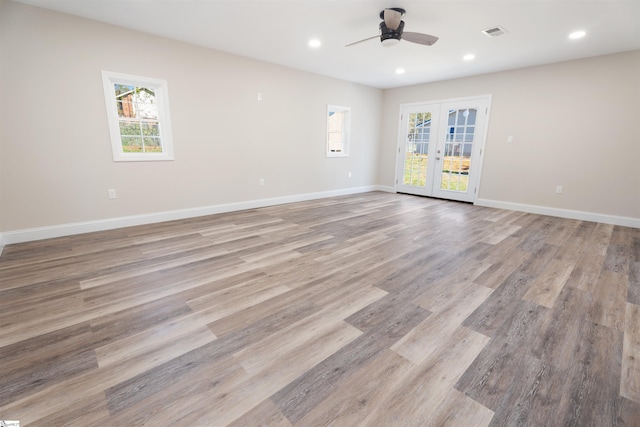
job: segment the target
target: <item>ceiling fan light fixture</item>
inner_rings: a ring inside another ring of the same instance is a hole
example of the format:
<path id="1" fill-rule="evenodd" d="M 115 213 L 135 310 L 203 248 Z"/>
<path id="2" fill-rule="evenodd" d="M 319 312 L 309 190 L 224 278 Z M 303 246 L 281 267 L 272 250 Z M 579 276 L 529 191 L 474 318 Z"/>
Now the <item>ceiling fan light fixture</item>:
<path id="1" fill-rule="evenodd" d="M 387 47 L 392 47 L 396 45 L 400 42 L 400 39 L 398 38 L 385 38 L 387 39 L 382 39 L 381 42 L 382 46 Z"/>

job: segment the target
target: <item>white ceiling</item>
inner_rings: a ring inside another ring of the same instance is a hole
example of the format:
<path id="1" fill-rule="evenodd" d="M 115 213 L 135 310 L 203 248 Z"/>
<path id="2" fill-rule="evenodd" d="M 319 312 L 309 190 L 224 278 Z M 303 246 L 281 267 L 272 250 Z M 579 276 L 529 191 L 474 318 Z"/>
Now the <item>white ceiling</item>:
<path id="1" fill-rule="evenodd" d="M 554 0 L 448 1 L 410 0 L 394 1 L 376 0 L 17 0 L 21 2 L 265 61 L 380 88 L 390 88 L 624 51 L 640 49 L 640 0 L 624 1 L 615 0 L 583 1 Z M 386 7 L 406 8 L 405 31 L 422 32 L 439 36 L 440 40 L 430 47 L 403 41 L 395 47 L 385 48 L 376 39 L 345 49 L 345 44 L 378 34 L 379 12 Z M 509 33 L 496 39 L 484 35 L 481 30 L 500 25 Z M 582 40 L 569 40 L 568 33 L 581 29 L 588 33 Z M 310 38 L 320 38 L 322 46 L 313 50 L 307 44 Z M 462 56 L 468 53 L 476 54 L 474 61 L 463 61 Z M 398 76 L 394 70 L 400 67 L 407 71 Z"/>

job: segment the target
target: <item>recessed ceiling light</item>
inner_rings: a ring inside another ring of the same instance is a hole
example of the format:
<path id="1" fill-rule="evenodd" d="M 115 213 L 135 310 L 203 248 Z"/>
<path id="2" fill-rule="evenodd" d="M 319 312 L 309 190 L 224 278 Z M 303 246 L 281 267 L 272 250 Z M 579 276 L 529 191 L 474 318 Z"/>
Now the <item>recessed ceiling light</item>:
<path id="1" fill-rule="evenodd" d="M 395 71 L 396 74 L 403 74 L 405 73 L 405 69 L 401 68 L 397 68 Z"/>
<path id="2" fill-rule="evenodd" d="M 475 57 L 475 55 L 473 54 L 467 54 L 463 56 L 463 60 L 468 61 L 470 61 L 474 59 Z"/>
<path id="3" fill-rule="evenodd" d="M 311 39 L 310 41 L 309 39 L 308 45 L 313 48 L 316 48 L 321 46 L 321 41 L 317 39 Z"/>
<path id="4" fill-rule="evenodd" d="M 580 31 L 576 31 L 569 34 L 569 38 L 572 39 L 578 39 L 583 38 L 586 34 L 586 32 L 581 30 Z"/>

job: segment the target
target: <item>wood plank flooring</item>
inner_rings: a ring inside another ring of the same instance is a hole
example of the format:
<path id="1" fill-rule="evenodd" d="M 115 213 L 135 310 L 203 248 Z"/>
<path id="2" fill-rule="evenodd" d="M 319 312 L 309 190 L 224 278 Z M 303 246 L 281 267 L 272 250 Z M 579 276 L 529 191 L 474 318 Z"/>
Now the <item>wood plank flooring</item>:
<path id="1" fill-rule="evenodd" d="M 20 420 L 22 426 L 452 426 L 640 426 L 640 229 L 542 216 L 398 194 L 373 192 L 7 246 L 0 260 L 0 419 Z"/>

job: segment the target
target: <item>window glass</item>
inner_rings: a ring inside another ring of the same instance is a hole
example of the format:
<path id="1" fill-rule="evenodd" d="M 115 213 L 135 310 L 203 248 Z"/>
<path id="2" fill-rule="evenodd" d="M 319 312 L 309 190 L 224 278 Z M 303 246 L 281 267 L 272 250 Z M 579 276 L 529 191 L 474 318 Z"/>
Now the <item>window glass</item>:
<path id="1" fill-rule="evenodd" d="M 112 150 L 115 161 L 173 160 L 173 150 L 167 88 L 166 81 L 151 78 L 127 75 L 108 72 L 103 72 L 103 82 L 111 135 Z"/>
<path id="2" fill-rule="evenodd" d="M 351 111 L 349 107 L 344 107 L 332 105 L 328 105 L 327 110 L 327 127 L 326 150 L 327 157 L 345 157 L 349 155 L 349 145 L 350 117 Z"/>

